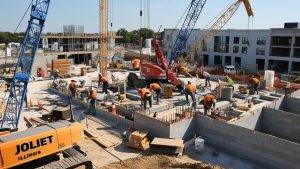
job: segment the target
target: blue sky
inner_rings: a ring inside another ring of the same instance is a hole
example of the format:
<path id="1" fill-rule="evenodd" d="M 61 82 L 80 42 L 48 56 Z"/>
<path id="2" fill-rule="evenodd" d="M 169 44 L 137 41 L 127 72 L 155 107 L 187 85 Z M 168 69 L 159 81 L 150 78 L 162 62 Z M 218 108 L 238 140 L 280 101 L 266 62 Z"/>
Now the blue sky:
<path id="1" fill-rule="evenodd" d="M 44 31 L 45 32 L 62 32 L 63 25 L 73 24 L 85 26 L 85 32 L 99 32 L 99 0 L 51 0 L 50 8 Z M 254 12 L 253 29 L 283 28 L 284 22 L 300 22 L 300 12 L 299 8 L 300 4 L 300 0 L 286 0 L 282 1 L 276 0 L 250 0 Z M 179 19 L 180 18 L 190 2 L 190 0 L 150 0 L 150 27 L 156 31 L 158 30 L 160 25 L 164 28 L 174 28 Z M 125 28 L 129 30 L 138 29 L 140 25 L 139 8 L 140 10 L 140 0 L 108 0 L 113 1 L 114 25 L 113 30 L 117 30 L 120 28 Z M 9 31 L 13 32 L 19 22 L 31 0 L 1 0 L 0 11 L 0 31 Z M 234 0 L 208 0 L 195 27 L 196 28 L 204 28 L 216 15 L 230 4 L 234 2 Z M 247 29 L 248 18 L 244 6 L 241 6 L 225 27 L 225 29 Z M 29 14 L 28 13 L 17 32 L 25 31 Z M 252 29 L 252 23 L 250 27 Z"/>

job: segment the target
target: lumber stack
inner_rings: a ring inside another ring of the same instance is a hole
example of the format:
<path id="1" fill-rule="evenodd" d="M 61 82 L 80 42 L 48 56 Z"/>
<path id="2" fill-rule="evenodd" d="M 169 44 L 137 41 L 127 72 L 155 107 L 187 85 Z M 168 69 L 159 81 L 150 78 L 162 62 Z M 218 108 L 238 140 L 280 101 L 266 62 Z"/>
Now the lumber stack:
<path id="1" fill-rule="evenodd" d="M 48 69 L 49 68 L 51 68 L 52 71 L 55 71 L 56 69 L 60 70 L 59 74 L 62 76 L 63 76 L 70 73 L 70 70 L 71 64 L 69 59 L 59 59 L 55 60 L 52 60 L 51 64 L 47 64 Z"/>

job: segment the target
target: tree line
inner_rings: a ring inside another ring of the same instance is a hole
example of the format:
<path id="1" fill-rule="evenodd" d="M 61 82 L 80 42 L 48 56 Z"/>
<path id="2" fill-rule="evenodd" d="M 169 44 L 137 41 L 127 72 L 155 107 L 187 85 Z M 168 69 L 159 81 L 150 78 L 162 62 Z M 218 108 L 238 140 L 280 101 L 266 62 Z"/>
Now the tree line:
<path id="1" fill-rule="evenodd" d="M 25 33 L 23 32 L 16 33 L 6 32 L 0 32 L 0 43 L 4 43 L 7 44 L 11 42 L 17 42 L 21 43 L 25 35 Z"/>
<path id="2" fill-rule="evenodd" d="M 137 45 L 139 45 L 140 39 L 141 36 L 144 42 L 145 39 L 153 38 L 157 35 L 156 34 L 153 30 L 147 28 L 143 28 L 136 30 L 130 31 L 130 32 L 125 29 L 126 28 L 120 28 L 116 33 L 117 36 L 121 36 L 124 38 L 118 38 L 116 39 L 116 43 L 131 43 Z"/>

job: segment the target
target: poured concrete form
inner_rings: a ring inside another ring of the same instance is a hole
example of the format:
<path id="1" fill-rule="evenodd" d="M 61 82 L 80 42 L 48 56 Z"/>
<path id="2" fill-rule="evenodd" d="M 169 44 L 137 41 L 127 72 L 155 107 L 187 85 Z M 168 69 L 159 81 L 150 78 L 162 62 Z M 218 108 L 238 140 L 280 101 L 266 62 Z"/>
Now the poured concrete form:
<path id="1" fill-rule="evenodd" d="M 101 108 L 97 108 L 97 114 L 103 117 L 114 121 L 120 125 L 135 128 L 139 130 L 148 131 L 150 135 L 150 139 L 154 137 L 171 138 L 178 138 L 186 141 L 194 137 L 195 134 L 205 139 L 205 143 L 230 154 L 252 162 L 266 168 L 298 168 L 300 165 L 299 123 L 299 114 L 297 114 L 296 108 L 288 104 L 291 100 L 295 105 L 299 99 L 289 98 L 270 92 L 264 91 L 258 96 L 254 96 L 251 100 L 254 104 L 248 111 L 242 111 L 237 108 L 232 108 L 229 101 L 218 101 L 216 106 L 225 111 L 230 107 L 231 115 L 233 115 L 230 120 L 226 121 L 219 119 L 213 119 L 202 115 L 203 111 L 203 107 L 197 106 L 197 115 L 171 122 L 164 121 L 162 117 L 177 111 L 175 106 L 186 105 L 182 97 L 175 97 L 170 101 L 162 101 L 162 104 L 156 105 L 151 109 L 145 112 L 138 108 L 134 111 L 121 106 L 117 106 L 117 110 L 121 111 L 120 115 L 128 113 L 132 116 L 132 119 L 127 119 L 121 116 L 113 114 Z M 238 96 L 234 98 L 237 105 L 245 105 L 247 101 L 245 96 Z M 87 108 L 88 104 L 74 99 L 74 103 L 83 105 Z M 279 109 L 289 110 L 293 112 L 280 111 Z M 157 112 L 158 116 L 153 118 L 154 112 Z M 138 97 L 133 91 L 132 96 Z"/>

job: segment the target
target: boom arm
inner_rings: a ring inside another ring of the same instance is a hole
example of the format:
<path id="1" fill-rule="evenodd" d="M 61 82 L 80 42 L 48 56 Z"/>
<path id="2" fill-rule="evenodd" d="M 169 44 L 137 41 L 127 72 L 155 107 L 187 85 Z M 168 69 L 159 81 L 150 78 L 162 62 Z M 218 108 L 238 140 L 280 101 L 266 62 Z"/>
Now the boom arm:
<path id="1" fill-rule="evenodd" d="M 194 27 L 203 8 L 206 2 L 206 0 L 192 0 L 189 10 L 187 14 L 184 22 L 173 46 L 171 52 L 171 56 L 169 61 L 169 65 L 173 64 L 172 63 L 176 58 L 176 54 L 177 52 L 181 52 L 187 41 L 190 35 L 192 30 Z"/>
<path id="2" fill-rule="evenodd" d="M 207 31 L 203 38 L 199 41 L 196 44 L 190 54 L 187 58 L 191 58 L 191 57 L 199 54 L 212 38 L 214 37 L 218 30 L 222 29 L 225 25 L 231 18 L 237 10 L 242 2 L 244 3 L 248 16 L 253 16 L 253 12 L 251 6 L 249 2 L 249 0 L 238 0 L 230 6 L 221 16 Z"/>
<path id="3" fill-rule="evenodd" d="M 47 14 L 50 3 L 50 0 L 36 0 L 36 4 L 32 6 L 30 18 L 28 26 L 25 35 L 19 54 L 18 61 L 16 65 L 13 79 L 11 83 L 10 91 L 2 122 L 1 124 L 1 128 L 17 128 L 20 116 L 22 109 L 24 99 L 30 77 L 32 67 L 42 31 Z"/>
<path id="4" fill-rule="evenodd" d="M 167 70 L 168 69 L 168 65 L 166 60 L 163 54 L 160 49 L 158 42 L 157 43 L 156 39 L 152 39 L 151 42 L 151 44 L 155 51 L 157 59 L 159 59 L 163 68 L 165 69 L 163 70 Z"/>

